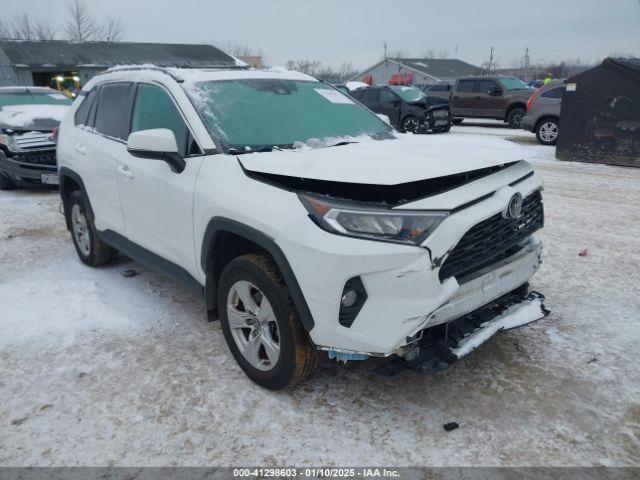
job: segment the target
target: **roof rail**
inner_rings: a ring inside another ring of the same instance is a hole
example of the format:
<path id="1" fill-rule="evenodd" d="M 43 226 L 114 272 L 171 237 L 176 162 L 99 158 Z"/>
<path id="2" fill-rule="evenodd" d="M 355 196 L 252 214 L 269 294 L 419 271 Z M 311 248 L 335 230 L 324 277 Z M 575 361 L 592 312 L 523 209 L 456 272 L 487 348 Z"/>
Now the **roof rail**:
<path id="1" fill-rule="evenodd" d="M 248 65 L 230 65 L 215 67 L 216 66 L 198 67 L 164 67 L 153 65 L 126 65 L 111 67 L 99 74 L 101 75 L 115 72 L 128 71 L 135 71 L 148 70 L 155 71 L 166 74 L 179 83 L 185 82 L 183 78 L 175 74 L 175 70 L 183 69 L 202 70 L 220 70 L 224 69 L 237 70 L 245 70 L 251 67 Z"/>

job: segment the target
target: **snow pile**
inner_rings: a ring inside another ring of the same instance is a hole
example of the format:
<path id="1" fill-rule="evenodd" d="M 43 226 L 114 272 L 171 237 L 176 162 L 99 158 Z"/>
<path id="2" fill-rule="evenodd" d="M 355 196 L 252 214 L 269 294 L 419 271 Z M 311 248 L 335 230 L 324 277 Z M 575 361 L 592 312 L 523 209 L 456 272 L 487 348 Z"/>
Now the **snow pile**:
<path id="1" fill-rule="evenodd" d="M 68 109 L 68 105 L 20 105 L 4 106 L 0 112 L 0 124 L 15 128 L 20 128 L 27 127 L 35 123 L 39 119 L 52 119 L 58 122 L 62 120 Z"/>

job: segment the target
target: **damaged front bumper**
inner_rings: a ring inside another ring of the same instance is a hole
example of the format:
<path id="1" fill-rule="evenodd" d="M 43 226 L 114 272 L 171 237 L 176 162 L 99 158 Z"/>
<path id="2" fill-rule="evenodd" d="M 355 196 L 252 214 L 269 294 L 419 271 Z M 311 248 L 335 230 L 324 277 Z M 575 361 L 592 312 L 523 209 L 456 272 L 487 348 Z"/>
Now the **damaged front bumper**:
<path id="1" fill-rule="evenodd" d="M 414 369 L 425 372 L 436 372 L 441 371 L 465 356 L 483 344 L 499 332 L 523 326 L 544 318 L 550 312 L 544 305 L 544 296 L 537 292 L 526 293 L 526 285 L 469 314 L 448 323 L 426 330 L 423 335 L 405 355 L 405 359 L 395 358 L 390 362 L 376 369 L 377 373 L 387 377 L 408 369 Z"/>
<path id="2" fill-rule="evenodd" d="M 0 172 L 15 181 L 21 184 L 48 184 L 57 185 L 57 167 L 55 154 L 55 150 L 49 151 L 39 151 L 24 153 L 22 152 L 9 157 L 2 151 L 0 151 Z"/>

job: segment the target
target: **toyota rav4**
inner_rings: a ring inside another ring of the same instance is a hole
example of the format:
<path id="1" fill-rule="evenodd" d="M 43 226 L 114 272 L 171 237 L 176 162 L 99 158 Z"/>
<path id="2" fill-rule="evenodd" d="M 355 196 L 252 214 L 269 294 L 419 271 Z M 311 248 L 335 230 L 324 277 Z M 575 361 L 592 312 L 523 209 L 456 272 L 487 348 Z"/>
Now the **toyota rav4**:
<path id="1" fill-rule="evenodd" d="M 310 376 L 321 356 L 343 362 L 385 356 L 389 363 L 438 370 L 470 352 L 498 331 L 524 325 L 544 316 L 543 296 L 528 290 L 528 281 L 540 266 L 541 243 L 536 233 L 543 225 L 542 187 L 528 163 L 518 158 L 519 147 L 496 139 L 461 135 L 452 139 L 399 134 L 354 99 L 327 84 L 303 74 L 281 70 L 258 71 L 235 68 L 201 70 L 125 67 L 103 73 L 87 83 L 61 124 L 58 142 L 59 176 L 66 223 L 81 261 L 91 266 L 106 265 L 120 252 L 144 265 L 180 280 L 202 292 L 212 319 L 218 317 L 230 351 L 245 373 L 255 382 L 272 390 L 294 386 Z"/>

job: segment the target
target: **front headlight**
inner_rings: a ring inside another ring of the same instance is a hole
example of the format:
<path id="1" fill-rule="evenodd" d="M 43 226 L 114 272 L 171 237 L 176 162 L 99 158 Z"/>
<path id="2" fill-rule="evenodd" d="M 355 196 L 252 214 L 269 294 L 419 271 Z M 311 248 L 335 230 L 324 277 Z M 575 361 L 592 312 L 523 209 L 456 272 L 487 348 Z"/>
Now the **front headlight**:
<path id="1" fill-rule="evenodd" d="M 9 151 L 14 153 L 18 152 L 18 147 L 16 142 L 14 138 L 10 135 L 4 134 L 0 134 L 0 144 L 5 145 L 5 146 Z"/>
<path id="2" fill-rule="evenodd" d="M 393 210 L 385 208 L 363 207 L 352 204 L 346 204 L 315 196 L 300 194 L 299 198 L 317 224 L 324 229 L 330 232 L 354 237 L 407 244 L 419 245 L 428 237 L 449 213 L 445 211 L 411 211 Z"/>

